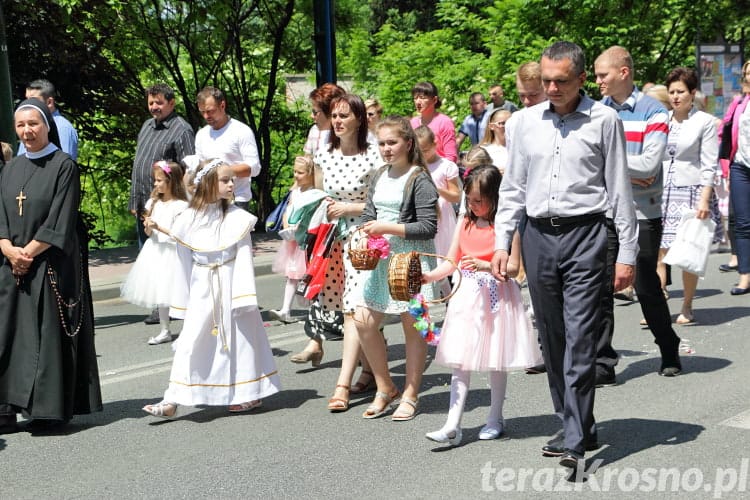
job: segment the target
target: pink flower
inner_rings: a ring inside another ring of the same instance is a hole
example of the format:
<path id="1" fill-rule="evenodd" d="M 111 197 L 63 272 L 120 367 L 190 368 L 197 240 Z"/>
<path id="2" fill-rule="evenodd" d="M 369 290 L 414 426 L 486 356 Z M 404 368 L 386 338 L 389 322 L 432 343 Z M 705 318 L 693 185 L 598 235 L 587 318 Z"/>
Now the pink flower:
<path id="1" fill-rule="evenodd" d="M 390 245 L 387 239 L 381 236 L 371 236 L 368 238 L 367 247 L 369 249 L 374 249 L 380 251 L 380 259 L 385 259 L 389 256 L 390 250 Z"/>

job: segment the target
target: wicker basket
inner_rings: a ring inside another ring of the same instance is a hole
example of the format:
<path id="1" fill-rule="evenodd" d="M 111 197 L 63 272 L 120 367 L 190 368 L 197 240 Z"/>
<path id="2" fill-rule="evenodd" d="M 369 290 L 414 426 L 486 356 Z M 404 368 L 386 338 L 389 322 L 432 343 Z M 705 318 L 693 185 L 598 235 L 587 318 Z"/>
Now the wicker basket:
<path id="1" fill-rule="evenodd" d="M 407 253 L 401 253 L 393 255 L 389 263 L 388 278 L 389 292 L 393 299 L 401 301 L 408 301 L 415 295 L 419 293 L 422 285 L 422 276 L 420 256 L 432 256 L 453 262 L 442 255 L 412 251 Z M 447 301 L 455 292 L 461 284 L 461 276 L 459 272 L 459 279 L 451 293 L 443 298 L 428 301 L 428 303 L 435 303 Z"/>
<path id="2" fill-rule="evenodd" d="M 353 267 L 358 270 L 371 270 L 375 269 L 380 259 L 381 253 L 380 249 L 371 249 L 367 248 L 368 238 L 359 228 L 352 236 L 347 244 L 347 249 L 348 255 Z M 352 246 L 354 239 L 354 235 L 358 232 L 362 232 L 362 236 L 358 240 L 356 247 Z"/>

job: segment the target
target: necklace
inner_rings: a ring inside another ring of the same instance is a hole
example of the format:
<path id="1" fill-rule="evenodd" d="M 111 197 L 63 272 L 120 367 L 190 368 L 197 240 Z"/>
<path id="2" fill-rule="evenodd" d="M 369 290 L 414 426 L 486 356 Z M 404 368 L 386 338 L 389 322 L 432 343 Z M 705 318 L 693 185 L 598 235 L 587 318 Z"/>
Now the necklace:
<path id="1" fill-rule="evenodd" d="M 24 193 L 24 189 L 26 185 L 31 179 L 38 169 L 35 165 L 34 169 L 30 175 L 28 175 L 26 179 L 21 186 L 19 191 L 19 195 L 15 198 L 18 203 L 19 216 L 23 216 L 23 202 L 28 198 Z"/>

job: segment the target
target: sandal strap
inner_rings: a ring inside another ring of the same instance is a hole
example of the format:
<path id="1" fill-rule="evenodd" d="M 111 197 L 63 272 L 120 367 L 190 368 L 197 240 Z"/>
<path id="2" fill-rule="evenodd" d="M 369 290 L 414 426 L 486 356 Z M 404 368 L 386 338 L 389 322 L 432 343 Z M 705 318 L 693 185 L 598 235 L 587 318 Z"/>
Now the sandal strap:
<path id="1" fill-rule="evenodd" d="M 416 410 L 418 405 L 418 401 L 417 399 L 413 399 L 406 397 L 402 397 L 399 404 L 404 403 L 405 403 L 410 406 L 415 410 Z"/>

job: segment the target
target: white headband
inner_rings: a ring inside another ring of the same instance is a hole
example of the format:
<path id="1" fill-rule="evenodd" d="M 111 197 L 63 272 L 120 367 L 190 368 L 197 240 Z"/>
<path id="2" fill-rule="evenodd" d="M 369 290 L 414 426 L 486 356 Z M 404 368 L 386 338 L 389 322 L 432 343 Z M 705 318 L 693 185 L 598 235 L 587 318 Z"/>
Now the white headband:
<path id="1" fill-rule="evenodd" d="M 212 170 L 216 168 L 221 165 L 224 165 L 225 163 L 222 159 L 213 159 L 212 161 L 196 174 L 193 184 L 197 186 L 205 175 Z"/>
<path id="2" fill-rule="evenodd" d="M 49 129 L 50 131 L 50 125 L 45 113 L 42 109 L 35 105 L 30 103 L 26 103 L 28 104 L 23 104 L 19 106 L 16 110 L 16 112 L 21 110 L 25 108 L 29 108 L 37 110 L 41 115 L 46 125 L 48 131 Z"/>

